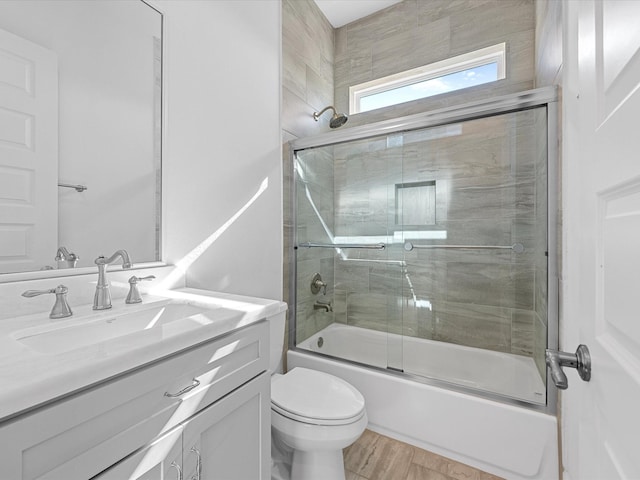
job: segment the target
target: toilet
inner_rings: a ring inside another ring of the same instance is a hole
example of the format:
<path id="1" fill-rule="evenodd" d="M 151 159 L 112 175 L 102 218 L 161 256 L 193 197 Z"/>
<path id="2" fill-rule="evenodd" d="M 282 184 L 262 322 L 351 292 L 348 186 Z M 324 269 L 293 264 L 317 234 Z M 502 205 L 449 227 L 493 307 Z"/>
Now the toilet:
<path id="1" fill-rule="evenodd" d="M 357 389 L 347 382 L 335 376 L 311 369 L 296 367 L 285 374 L 273 373 L 271 379 L 272 479 L 285 480 L 345 480 L 345 475 L 342 450 L 357 440 L 366 428 L 368 420 L 363 396 Z M 271 348 L 272 373 L 277 370 L 282 351 L 284 332 L 284 321 L 278 334 L 277 322 L 271 322 Z"/>

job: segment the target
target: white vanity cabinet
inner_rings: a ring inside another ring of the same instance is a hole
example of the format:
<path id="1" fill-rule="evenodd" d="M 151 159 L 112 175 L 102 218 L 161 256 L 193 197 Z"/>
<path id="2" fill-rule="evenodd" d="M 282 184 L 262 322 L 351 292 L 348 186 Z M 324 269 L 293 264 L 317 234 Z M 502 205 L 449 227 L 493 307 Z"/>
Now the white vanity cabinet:
<path id="1" fill-rule="evenodd" d="M 186 479 L 197 478 L 197 455 L 189 450 L 194 446 L 200 453 L 202 478 L 236 479 L 240 480 L 268 478 L 270 452 L 264 450 L 269 444 L 269 325 L 264 320 L 158 360 L 4 422 L 0 424 L 0 479 L 43 479 L 63 480 L 98 478 L 124 480 L 130 478 L 151 478 Z M 182 477 L 178 477 L 178 468 L 182 469 Z"/>
<path id="2" fill-rule="evenodd" d="M 261 460 L 270 457 L 270 451 L 264 451 L 269 444 L 270 425 L 269 394 L 270 377 L 267 372 L 197 414 L 165 434 L 151 444 L 140 449 L 96 477 L 95 480 L 160 480 L 215 480 L 257 480 L 270 478 L 269 463 Z"/>

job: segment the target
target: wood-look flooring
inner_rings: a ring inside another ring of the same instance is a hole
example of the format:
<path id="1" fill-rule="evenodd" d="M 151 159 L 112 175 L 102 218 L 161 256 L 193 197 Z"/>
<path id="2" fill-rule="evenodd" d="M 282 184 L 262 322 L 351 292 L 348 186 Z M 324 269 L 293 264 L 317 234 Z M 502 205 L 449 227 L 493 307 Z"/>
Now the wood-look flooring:
<path id="1" fill-rule="evenodd" d="M 446 458 L 379 434 L 366 429 L 362 436 L 352 445 L 344 450 L 346 480 L 501 480 L 500 478 Z"/>

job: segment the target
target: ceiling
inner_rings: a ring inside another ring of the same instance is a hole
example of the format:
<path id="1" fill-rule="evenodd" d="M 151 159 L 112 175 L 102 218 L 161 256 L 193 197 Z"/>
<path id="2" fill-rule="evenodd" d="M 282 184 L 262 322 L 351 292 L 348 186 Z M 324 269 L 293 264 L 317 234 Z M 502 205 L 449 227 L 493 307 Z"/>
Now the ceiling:
<path id="1" fill-rule="evenodd" d="M 403 0 L 315 0 L 315 2 L 334 28 L 337 28 L 364 17 L 402 1 Z"/>

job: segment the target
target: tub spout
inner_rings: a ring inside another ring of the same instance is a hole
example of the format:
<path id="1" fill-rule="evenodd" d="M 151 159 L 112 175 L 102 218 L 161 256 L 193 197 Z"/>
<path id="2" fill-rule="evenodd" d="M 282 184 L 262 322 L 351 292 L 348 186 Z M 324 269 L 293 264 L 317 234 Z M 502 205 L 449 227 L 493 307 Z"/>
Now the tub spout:
<path id="1" fill-rule="evenodd" d="M 332 302 L 328 302 L 316 301 L 313 306 L 314 311 L 315 310 L 323 310 L 328 313 L 333 311 L 333 307 L 331 303 Z"/>

